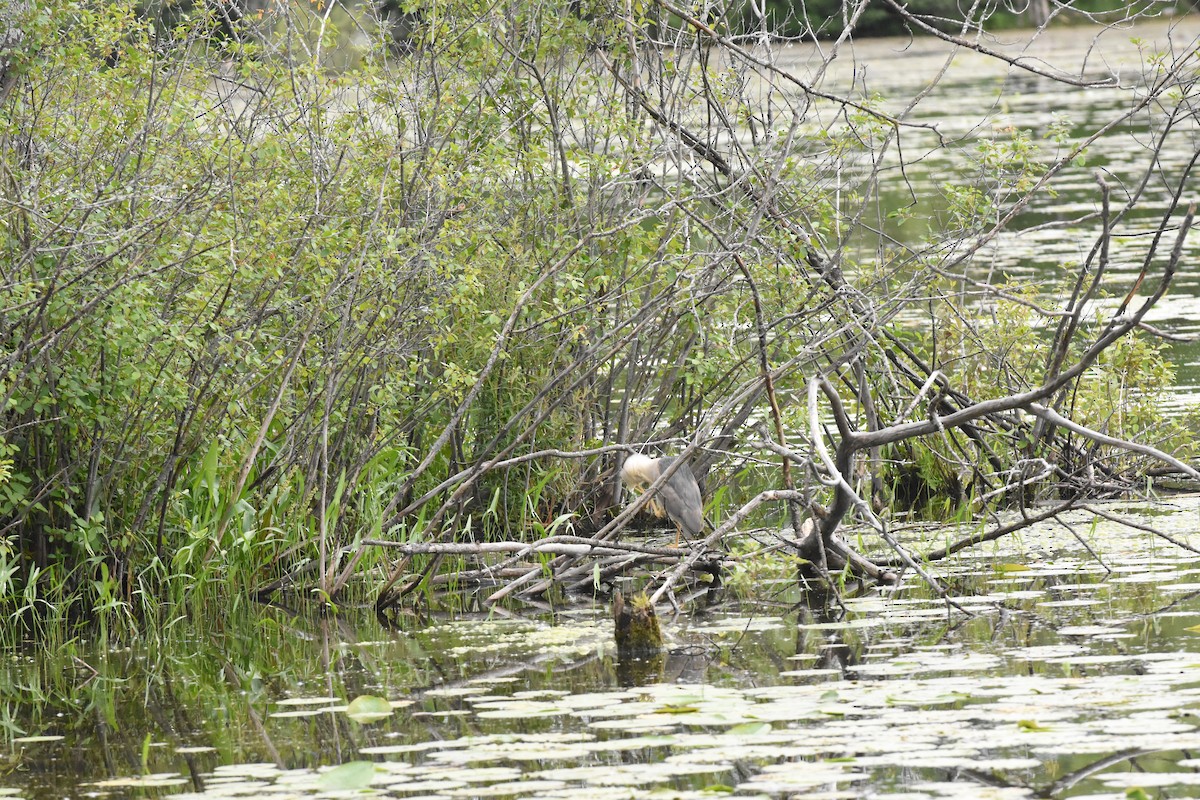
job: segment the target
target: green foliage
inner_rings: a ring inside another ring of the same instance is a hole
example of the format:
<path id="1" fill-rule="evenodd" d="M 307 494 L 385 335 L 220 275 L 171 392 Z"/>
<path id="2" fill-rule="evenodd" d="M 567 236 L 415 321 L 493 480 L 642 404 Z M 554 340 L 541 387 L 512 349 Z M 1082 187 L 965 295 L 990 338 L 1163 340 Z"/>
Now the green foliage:
<path id="1" fill-rule="evenodd" d="M 306 16 L 301 39 L 212 38 L 213 19 L 190 15 L 140 17 L 129 4 L 50 4 L 39 14 L 38 43 L 0 125 L 7 201 L 0 215 L 0 256 L 20 277 L 3 285 L 5 308 L 16 309 L 0 347 L 6 430 L 0 516 L 13 532 L 0 551 L 0 604 L 14 612 L 75 597 L 81 619 L 99 612 L 124 632 L 134 631 L 163 595 L 183 605 L 256 590 L 314 562 L 324 591 L 332 590 L 354 544 L 370 536 L 505 535 L 566 530 L 591 500 L 579 490 L 599 466 L 570 461 L 533 462 L 489 473 L 439 511 L 396 516 L 413 499 L 450 496 L 442 483 L 468 466 L 532 446 L 578 449 L 595 444 L 619 393 L 630 392 L 643 435 L 668 411 L 677 418 L 744 360 L 739 348 L 718 343 L 697 308 L 735 309 L 742 301 L 701 292 L 678 210 L 650 216 L 629 188 L 642 164 L 638 149 L 582 143 L 644 141 L 641 124 L 583 54 L 608 23 L 572 14 L 459 0 L 429 8 L 416 44 L 437 60 L 434 83 L 420 61 L 388 61 L 374 40 L 349 57 L 332 21 Z M 609 373 L 638 312 L 628 298 L 652 298 L 665 312 L 650 332 L 668 372 Z M 418 476 L 413 472 L 464 403 L 453 434 Z M 342 50 L 332 62 L 317 62 L 322 35 Z M 335 74 L 326 63 L 358 65 Z M 777 284 L 791 292 L 783 266 Z"/>
<path id="2" fill-rule="evenodd" d="M 761 600 L 773 599 L 771 595 L 786 586 L 790 586 L 796 575 L 800 559 L 786 551 L 767 548 L 752 539 L 738 538 L 731 542 L 729 567 L 723 578 L 724 587 L 737 598 Z"/>
<path id="3" fill-rule="evenodd" d="M 1037 311 L 1043 293 L 1053 297 L 1070 297 L 1071 285 L 1067 283 L 1048 292 L 1044 286 L 1007 285 L 986 301 L 945 292 L 930 323 L 931 334 L 906 325 L 898 332 L 945 375 L 953 389 L 977 401 L 1009 396 L 1032 388 L 1046 377 L 1054 319 Z M 1043 457 L 1067 467 L 1078 464 L 1079 456 L 1059 449 L 1076 441 L 1066 432 L 1054 440 L 1034 442 L 1032 417 L 1017 414 L 1009 428 L 987 432 L 981 439 L 1000 466 L 983 458 L 960 430 L 889 446 L 882 457 L 887 502 L 899 510 L 917 510 L 940 520 L 975 509 L 983 476 L 997 484 L 1024 459 Z M 1185 422 L 1164 417 L 1158 401 L 1174 384 L 1174 372 L 1161 341 L 1133 333 L 1104 350 L 1095 363 L 1052 401 L 1071 419 L 1092 429 L 1122 439 L 1151 443 L 1170 452 L 1186 452 L 1192 439 Z M 1106 326 L 1103 313 L 1084 318 L 1066 356 L 1066 364 L 1073 363 Z M 1117 450 L 1099 446 L 1094 457 L 1117 455 Z M 915 413 L 930 413 L 928 395 Z M 1072 276 L 1078 265 L 1065 265 L 1064 276 Z"/>
<path id="4" fill-rule="evenodd" d="M 882 458 L 886 499 L 893 510 L 914 511 L 929 518 L 944 520 L 952 518 L 956 512 L 970 505 L 964 505 L 964 492 L 957 459 L 953 453 L 947 453 L 946 439 L 931 437 L 927 439 L 911 440 L 886 448 Z"/>

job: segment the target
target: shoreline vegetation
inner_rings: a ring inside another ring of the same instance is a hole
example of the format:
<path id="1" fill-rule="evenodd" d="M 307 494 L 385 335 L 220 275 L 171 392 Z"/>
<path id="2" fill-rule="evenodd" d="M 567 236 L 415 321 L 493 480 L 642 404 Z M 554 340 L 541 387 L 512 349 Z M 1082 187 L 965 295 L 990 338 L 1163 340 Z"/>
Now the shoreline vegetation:
<path id="1" fill-rule="evenodd" d="M 1174 375 L 1164 351 L 1173 334 L 1146 319 L 1190 256 L 1195 160 L 1162 157 L 1190 132 L 1197 88 L 1196 42 L 1184 16 L 1162 21 L 1160 3 L 1129 6 L 1120 25 L 1091 18 L 1099 60 L 1056 63 L 993 41 L 979 18 L 946 33 L 940 16 L 884 4 L 943 53 L 946 62 L 904 96 L 880 96 L 835 77 L 855 60 L 852 25 L 796 62 L 755 38 L 740 11 L 702 19 L 666 0 L 614 8 L 559 2 L 493 4 L 456 0 L 424 6 L 402 48 L 369 8 L 282 2 L 237 19 L 194 11 L 167 27 L 128 4 L 57 1 L 9 7 L 0 58 L 0 230 L 3 432 L 0 442 L 0 606 L 15 636 L 99 620 L 107 633 L 140 631 L 174 611 L 289 591 L 332 604 L 368 595 L 381 610 L 443 587 L 488 584 L 487 602 L 596 591 L 644 570 L 653 600 L 665 600 L 692 575 L 719 581 L 728 538 L 741 526 L 770 529 L 742 561 L 781 552 L 800 561 L 805 579 L 829 585 L 916 570 L 941 592 L 929 562 L 1099 499 L 1143 491 L 1156 474 L 1194 479 L 1194 421 L 1159 412 Z M 1055 118 L 1039 129 L 993 127 L 988 116 L 957 126 L 924 116 L 957 55 L 968 54 L 1038 88 L 1119 96 L 1119 109 L 1090 127 Z M 1140 151 L 1127 165 L 1096 169 L 1084 210 L 1045 224 L 1081 238 L 1080 255 L 1051 282 L 1012 280 L 982 258 L 1075 175 L 1089 153 L 1134 128 Z M 704 487 L 710 528 L 682 550 L 632 537 L 648 499 L 622 497 L 616 470 L 632 451 L 683 457 Z M 912 516 L 981 521 L 977 532 L 938 551 L 908 552 L 895 529 Z M 961 166 L 921 197 L 893 198 L 924 161 L 950 152 Z M 1117 251 L 1136 278 L 1112 278 Z M 1137 40 L 1141 20 L 1157 38 Z"/>

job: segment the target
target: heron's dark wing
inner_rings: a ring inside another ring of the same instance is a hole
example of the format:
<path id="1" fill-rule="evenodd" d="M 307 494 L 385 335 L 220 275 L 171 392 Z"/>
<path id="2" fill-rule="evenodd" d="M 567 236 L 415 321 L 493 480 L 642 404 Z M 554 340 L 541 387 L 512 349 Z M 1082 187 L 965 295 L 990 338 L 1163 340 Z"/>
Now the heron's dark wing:
<path id="1" fill-rule="evenodd" d="M 703 500 L 696 480 L 688 465 L 684 463 L 674 472 L 661 492 L 661 496 L 669 516 L 690 537 L 698 537 L 703 529 Z M 664 457 L 662 470 L 666 471 L 675 459 L 671 457 Z"/>

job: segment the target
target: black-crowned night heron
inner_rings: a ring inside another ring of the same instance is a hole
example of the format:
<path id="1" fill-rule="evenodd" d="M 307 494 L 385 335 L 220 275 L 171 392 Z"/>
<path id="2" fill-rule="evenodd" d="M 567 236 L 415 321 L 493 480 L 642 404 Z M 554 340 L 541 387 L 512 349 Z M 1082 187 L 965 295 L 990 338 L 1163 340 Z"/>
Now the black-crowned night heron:
<path id="1" fill-rule="evenodd" d="M 688 465 L 684 463 L 678 467 L 650 500 L 647 506 L 657 518 L 669 517 L 677 529 L 677 546 L 679 542 L 678 534 L 682 532 L 690 538 L 698 537 L 703 528 L 703 502 L 697 482 Z M 632 454 L 625 461 L 620 471 L 621 480 L 633 491 L 642 492 L 662 475 L 674 461 L 674 457 L 651 458 L 642 454 Z"/>

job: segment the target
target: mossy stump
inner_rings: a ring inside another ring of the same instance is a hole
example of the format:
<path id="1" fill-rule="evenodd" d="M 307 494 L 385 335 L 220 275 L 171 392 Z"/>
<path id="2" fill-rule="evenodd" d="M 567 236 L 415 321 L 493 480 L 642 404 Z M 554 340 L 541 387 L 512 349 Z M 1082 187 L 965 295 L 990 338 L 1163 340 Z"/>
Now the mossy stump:
<path id="1" fill-rule="evenodd" d="M 613 614 L 615 625 L 615 637 L 619 659 L 642 658 L 655 655 L 663 650 L 663 638 L 655 610 L 647 595 L 643 592 L 634 595 L 627 604 L 622 594 L 619 590 L 613 598 Z"/>

